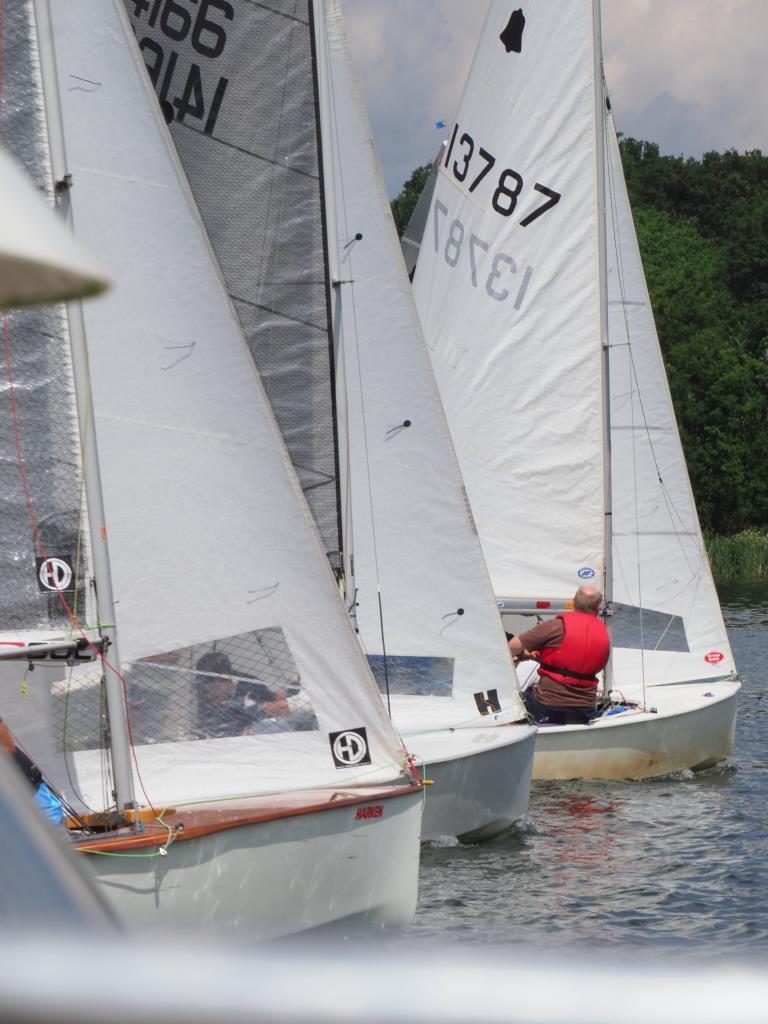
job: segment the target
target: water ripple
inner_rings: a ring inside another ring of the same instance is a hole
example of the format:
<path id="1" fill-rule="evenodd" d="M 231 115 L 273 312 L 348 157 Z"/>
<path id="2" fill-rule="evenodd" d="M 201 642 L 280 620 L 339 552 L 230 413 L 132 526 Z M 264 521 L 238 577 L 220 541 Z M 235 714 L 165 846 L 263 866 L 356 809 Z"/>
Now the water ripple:
<path id="1" fill-rule="evenodd" d="M 765 736 L 768 731 L 768 631 L 768 585 L 749 589 L 743 601 L 735 591 L 723 596 L 725 614 L 743 686 L 732 762 L 700 774 L 685 773 L 645 782 L 542 782 L 533 784 L 528 822 L 493 842 L 475 846 L 434 844 L 423 849 L 420 904 L 415 923 L 400 941 L 408 945 L 431 940 L 523 944 L 546 950 L 554 946 L 617 946 L 648 956 L 690 957 L 740 956 L 768 951 L 768 901 L 766 897 L 768 776 Z"/>

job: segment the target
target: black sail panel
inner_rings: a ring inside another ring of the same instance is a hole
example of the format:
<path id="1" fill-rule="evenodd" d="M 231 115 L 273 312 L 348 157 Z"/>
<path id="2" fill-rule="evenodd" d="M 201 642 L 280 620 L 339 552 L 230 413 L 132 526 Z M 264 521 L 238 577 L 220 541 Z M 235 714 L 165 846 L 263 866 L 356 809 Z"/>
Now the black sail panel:
<path id="1" fill-rule="evenodd" d="M 163 0 L 125 0 L 125 5 L 228 290 L 303 489 L 333 565 L 337 566 L 340 549 L 332 358 L 317 101 L 310 3 L 281 0 L 255 3 L 251 0 L 181 0 L 170 5 Z"/>

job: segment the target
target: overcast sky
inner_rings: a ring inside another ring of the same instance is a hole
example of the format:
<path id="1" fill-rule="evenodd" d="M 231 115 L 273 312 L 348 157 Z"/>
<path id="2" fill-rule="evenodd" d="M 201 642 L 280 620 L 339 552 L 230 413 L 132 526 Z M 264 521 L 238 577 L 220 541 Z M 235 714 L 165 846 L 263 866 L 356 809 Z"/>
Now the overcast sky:
<path id="1" fill-rule="evenodd" d="M 698 156 L 709 150 L 768 149 L 768 0 L 602 0 L 603 40 L 606 74 L 618 131 L 658 143 L 663 153 Z M 436 120 L 452 121 L 488 5 L 488 0 L 342 0 L 347 26 L 389 192 L 394 196 L 415 167 L 431 159 L 444 133 L 435 128 Z M 525 5 L 526 0 L 510 0 L 510 10 Z"/>

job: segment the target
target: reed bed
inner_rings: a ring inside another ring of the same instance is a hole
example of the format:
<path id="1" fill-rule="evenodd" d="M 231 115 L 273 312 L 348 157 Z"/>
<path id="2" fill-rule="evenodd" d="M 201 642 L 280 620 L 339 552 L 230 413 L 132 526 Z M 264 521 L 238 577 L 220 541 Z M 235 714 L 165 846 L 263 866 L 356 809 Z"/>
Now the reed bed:
<path id="1" fill-rule="evenodd" d="M 768 579 L 768 531 L 754 529 L 747 529 L 736 534 L 727 536 L 709 535 L 704 538 L 713 574 L 716 580 L 737 579 Z"/>

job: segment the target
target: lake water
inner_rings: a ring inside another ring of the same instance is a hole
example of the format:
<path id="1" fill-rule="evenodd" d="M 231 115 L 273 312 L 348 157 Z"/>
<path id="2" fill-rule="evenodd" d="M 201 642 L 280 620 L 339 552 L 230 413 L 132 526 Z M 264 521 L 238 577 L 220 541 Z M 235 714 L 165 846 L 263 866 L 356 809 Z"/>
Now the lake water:
<path id="1" fill-rule="evenodd" d="M 537 782 L 532 785 L 529 824 L 510 835 L 484 845 L 427 847 L 423 851 L 417 920 L 401 940 L 408 945 L 452 940 L 473 943 L 514 943 L 536 948 L 610 946 L 668 956 L 755 956 L 768 950 L 768 583 L 731 585 L 721 588 L 723 610 L 742 684 L 732 761 L 711 771 L 640 782 Z"/>

